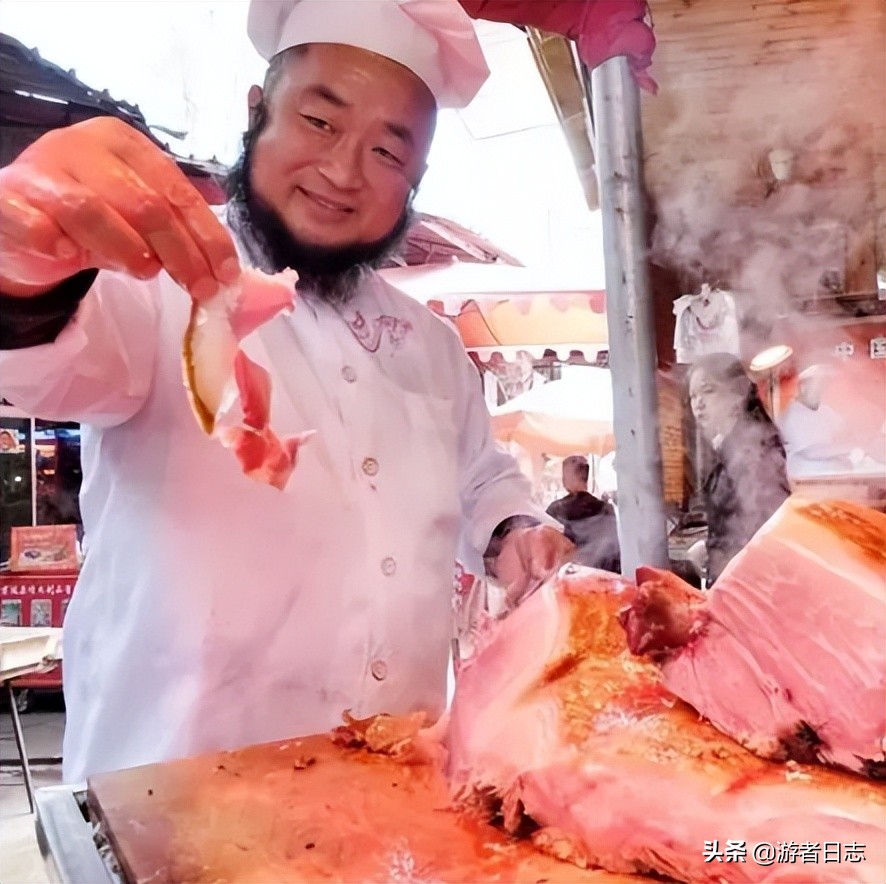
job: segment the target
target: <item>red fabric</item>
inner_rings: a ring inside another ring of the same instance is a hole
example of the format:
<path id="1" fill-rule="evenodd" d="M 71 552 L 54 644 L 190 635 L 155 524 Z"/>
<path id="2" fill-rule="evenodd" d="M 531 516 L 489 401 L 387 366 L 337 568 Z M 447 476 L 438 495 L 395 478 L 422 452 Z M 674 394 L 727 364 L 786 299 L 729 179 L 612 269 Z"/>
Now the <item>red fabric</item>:
<path id="1" fill-rule="evenodd" d="M 639 86 L 654 94 L 658 86 L 648 73 L 656 41 L 651 26 L 645 22 L 648 10 L 646 0 L 460 0 L 461 5 L 472 18 L 534 27 L 564 36 L 576 42 L 580 58 L 590 70 L 610 58 L 621 55 L 627 56 L 632 71 Z"/>

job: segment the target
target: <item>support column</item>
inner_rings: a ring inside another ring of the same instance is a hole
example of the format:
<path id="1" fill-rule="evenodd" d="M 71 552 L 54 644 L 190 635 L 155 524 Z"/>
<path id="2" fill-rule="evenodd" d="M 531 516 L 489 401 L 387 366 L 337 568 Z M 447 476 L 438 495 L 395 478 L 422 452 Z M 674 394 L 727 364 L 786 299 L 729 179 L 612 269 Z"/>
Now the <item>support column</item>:
<path id="1" fill-rule="evenodd" d="M 631 578 L 639 565 L 668 566 L 668 555 L 655 375 L 656 365 L 652 298 L 648 272 L 639 94 L 625 57 L 615 57 L 594 69 L 590 76 L 591 93 L 601 205 L 606 285 L 606 307 L 609 338 L 609 356 L 613 387 L 613 405 L 622 571 Z"/>

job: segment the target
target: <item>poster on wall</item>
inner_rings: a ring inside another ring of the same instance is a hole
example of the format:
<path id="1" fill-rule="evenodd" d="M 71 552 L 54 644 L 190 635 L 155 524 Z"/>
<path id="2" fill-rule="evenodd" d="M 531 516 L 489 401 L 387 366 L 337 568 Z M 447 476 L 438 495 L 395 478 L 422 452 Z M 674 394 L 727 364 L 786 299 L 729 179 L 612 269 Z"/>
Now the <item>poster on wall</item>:
<path id="1" fill-rule="evenodd" d="M 0 429 L 0 456 L 5 455 L 14 455 L 26 452 L 24 441 L 24 434 L 14 428 L 4 427 Z"/>
<path id="2" fill-rule="evenodd" d="M 22 604 L 20 600 L 3 600 L 0 604 L 0 625 L 5 626 L 22 626 Z"/>
<path id="3" fill-rule="evenodd" d="M 49 599 L 32 599 L 30 603 L 30 626 L 35 627 L 52 627 L 52 601 Z"/>
<path id="4" fill-rule="evenodd" d="M 77 530 L 75 525 L 45 525 L 41 526 L 12 527 L 11 535 L 10 571 L 66 571 L 78 569 L 79 565 L 77 553 Z"/>

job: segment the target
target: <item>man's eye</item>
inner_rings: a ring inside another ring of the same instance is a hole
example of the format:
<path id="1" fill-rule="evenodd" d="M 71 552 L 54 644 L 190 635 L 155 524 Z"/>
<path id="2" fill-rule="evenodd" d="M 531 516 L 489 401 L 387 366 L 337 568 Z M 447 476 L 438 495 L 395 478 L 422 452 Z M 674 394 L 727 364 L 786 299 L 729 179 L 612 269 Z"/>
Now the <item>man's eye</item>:
<path id="1" fill-rule="evenodd" d="M 381 147 L 374 148 L 374 152 L 385 160 L 402 167 L 404 165 L 404 161 L 399 158 L 386 149 Z"/>
<path id="2" fill-rule="evenodd" d="M 308 122 L 308 124 L 317 129 L 323 131 L 331 131 L 332 129 L 331 125 L 325 120 L 313 116 L 302 114 L 303 119 Z"/>

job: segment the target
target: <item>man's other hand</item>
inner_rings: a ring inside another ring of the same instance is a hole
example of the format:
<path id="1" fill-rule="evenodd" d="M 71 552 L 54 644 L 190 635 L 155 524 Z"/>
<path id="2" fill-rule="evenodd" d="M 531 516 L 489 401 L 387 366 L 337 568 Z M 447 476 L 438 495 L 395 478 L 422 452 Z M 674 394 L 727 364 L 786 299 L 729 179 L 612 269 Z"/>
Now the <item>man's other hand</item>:
<path id="1" fill-rule="evenodd" d="M 575 545 L 556 529 L 545 525 L 532 526 L 511 530 L 502 540 L 500 550 L 494 562 L 494 577 L 506 591 L 508 609 L 512 609 L 554 575 L 562 564 L 570 560 L 576 549 Z"/>

